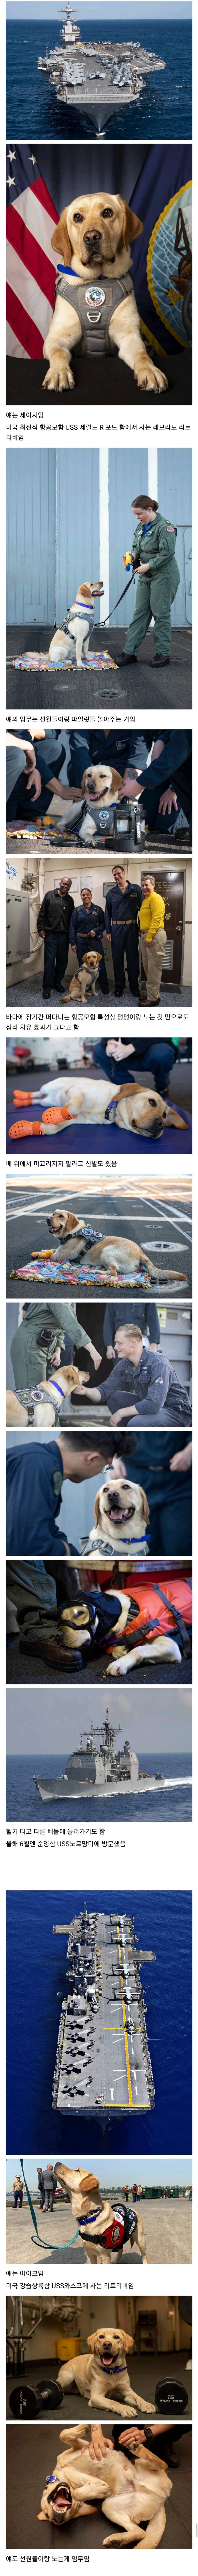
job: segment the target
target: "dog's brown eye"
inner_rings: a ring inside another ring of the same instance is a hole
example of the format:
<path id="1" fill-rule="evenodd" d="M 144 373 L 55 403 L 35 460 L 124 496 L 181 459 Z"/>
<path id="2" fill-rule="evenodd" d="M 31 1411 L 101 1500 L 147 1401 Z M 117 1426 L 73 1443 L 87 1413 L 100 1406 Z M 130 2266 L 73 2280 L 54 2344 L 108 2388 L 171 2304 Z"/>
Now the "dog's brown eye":
<path id="1" fill-rule="evenodd" d="M 83 219 L 83 217 L 82 212 L 78 212 L 74 214 L 73 220 L 75 224 L 80 224 Z"/>
<path id="2" fill-rule="evenodd" d="M 113 209 L 107 206 L 107 207 L 102 210 L 104 217 L 108 217 L 109 219 L 113 220 Z"/>

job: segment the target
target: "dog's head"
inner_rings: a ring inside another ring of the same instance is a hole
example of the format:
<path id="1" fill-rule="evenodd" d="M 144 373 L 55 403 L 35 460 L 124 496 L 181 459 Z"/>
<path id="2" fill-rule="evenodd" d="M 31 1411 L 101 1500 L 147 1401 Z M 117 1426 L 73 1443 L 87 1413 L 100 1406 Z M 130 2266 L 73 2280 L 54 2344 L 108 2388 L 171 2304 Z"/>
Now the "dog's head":
<path id="1" fill-rule="evenodd" d="M 102 1486 L 98 1491 L 95 1497 L 94 1508 L 94 1521 L 100 1537 L 100 1532 L 109 1537 L 119 1536 L 132 1542 L 136 1535 L 143 1537 L 145 1529 L 149 1521 L 149 1509 L 146 1496 L 143 1489 L 127 1480 L 118 1477 L 114 1479 L 109 1474 L 107 1485 Z"/>
<path id="2" fill-rule="evenodd" d="M 76 597 L 76 606 L 79 600 L 90 606 L 94 599 L 103 594 L 104 588 L 103 582 L 99 581 L 91 581 L 80 584 Z"/>
<path id="3" fill-rule="evenodd" d="M 61 2474 L 53 2473 L 49 2479 L 41 2499 L 41 2510 L 38 2520 L 47 2520 L 57 2525 L 62 2525 L 69 2521 L 75 2510 L 75 2489 L 68 2483 L 61 2466 Z"/>
<path id="4" fill-rule="evenodd" d="M 171 1103 L 165 1102 L 162 1097 L 153 1089 L 152 1080 L 148 1089 L 141 1088 L 141 1084 L 123 1085 L 123 1098 L 127 1096 L 127 1122 L 132 1130 L 150 1134 L 155 1140 L 161 1136 L 165 1127 L 171 1127 L 185 1129 L 187 1121 L 173 1108 Z"/>
<path id="5" fill-rule="evenodd" d="M 84 771 L 81 783 L 81 789 L 86 795 L 88 802 L 95 802 L 105 801 L 109 802 L 112 797 L 118 796 L 122 782 L 121 775 L 114 769 L 107 765 L 98 764 Z"/>
<path id="6" fill-rule="evenodd" d="M 100 2366 L 104 2375 L 110 2376 L 118 2367 L 122 2370 L 125 2352 L 133 2350 L 133 2337 L 121 2329 L 117 2330 L 111 2326 L 105 2329 L 99 2328 L 87 2338 L 88 2348 L 94 2355 Z"/>
<path id="7" fill-rule="evenodd" d="M 79 972 L 83 974 L 85 969 L 87 974 L 89 973 L 91 979 L 93 969 L 95 974 L 98 967 L 99 968 L 101 952 L 91 947 L 88 951 L 83 954 L 82 967 Z"/>
<path id="8" fill-rule="evenodd" d="M 81 195 L 72 200 L 68 207 L 64 208 L 52 236 L 52 247 L 61 255 L 64 267 L 71 267 L 80 275 L 108 273 L 114 266 L 116 274 L 125 273 L 130 264 L 130 246 L 134 238 L 143 231 L 142 223 L 122 197 L 107 190 L 93 195 Z"/>
<path id="9" fill-rule="evenodd" d="M 83 2168 L 69 2168 L 61 2163 L 57 2163 L 54 2168 L 55 2179 L 60 2182 L 62 2186 L 66 2185 L 70 2192 L 80 2193 L 85 2198 L 94 2191 L 98 2189 L 98 2180 L 93 2173 L 88 2171 Z"/>
<path id="10" fill-rule="evenodd" d="M 53 1235 L 65 1240 L 68 1236 L 70 1237 L 72 1233 L 77 1231 L 80 1235 L 84 1230 L 83 1218 L 82 1221 L 71 1211 L 67 1213 L 62 1209 L 55 1208 L 51 1217 L 47 1219 L 48 1232 Z"/>

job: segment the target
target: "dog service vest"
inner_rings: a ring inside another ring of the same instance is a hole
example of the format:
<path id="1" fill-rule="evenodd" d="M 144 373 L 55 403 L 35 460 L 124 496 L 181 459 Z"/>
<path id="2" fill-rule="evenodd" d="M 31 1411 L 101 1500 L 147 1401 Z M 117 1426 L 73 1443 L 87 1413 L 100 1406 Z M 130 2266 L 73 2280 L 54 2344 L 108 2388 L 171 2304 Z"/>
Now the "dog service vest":
<path id="1" fill-rule="evenodd" d="M 55 291 L 55 302 L 58 295 L 62 296 L 64 300 L 70 301 L 78 316 L 81 326 L 85 353 L 92 351 L 96 354 L 98 343 L 98 324 L 100 327 L 100 356 L 108 351 L 108 333 L 112 315 L 119 305 L 132 291 L 132 275 L 128 273 L 122 281 L 101 278 L 84 286 L 75 272 L 62 268 L 57 276 Z"/>

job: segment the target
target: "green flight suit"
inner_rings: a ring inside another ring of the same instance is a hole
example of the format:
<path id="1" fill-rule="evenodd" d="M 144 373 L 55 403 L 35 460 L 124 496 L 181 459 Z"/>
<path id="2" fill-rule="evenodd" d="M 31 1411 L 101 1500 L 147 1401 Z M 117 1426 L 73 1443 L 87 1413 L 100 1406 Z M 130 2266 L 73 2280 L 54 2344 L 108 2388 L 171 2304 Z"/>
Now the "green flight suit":
<path id="1" fill-rule="evenodd" d="M 19 1391 L 31 1387 L 38 1381 L 46 1380 L 52 1364 L 57 1345 L 61 1346 L 62 1365 L 64 1361 L 64 1335 L 66 1331 L 72 1343 L 80 1347 L 86 1345 L 88 1337 L 78 1321 L 70 1303 L 37 1305 L 32 1302 L 29 1306 L 23 1319 L 13 1335 L 11 1346 L 11 1355 L 15 1386 Z M 48 1348 L 45 1345 L 45 1339 L 46 1331 L 49 1336 Z"/>
<path id="2" fill-rule="evenodd" d="M 176 529 L 168 524 L 158 509 L 155 519 L 147 530 L 138 523 L 135 532 L 132 560 L 139 557 L 145 565 L 145 576 L 142 571 L 137 584 L 135 612 L 127 633 L 125 653 L 136 660 L 139 647 L 147 632 L 153 616 L 154 620 L 154 641 L 156 654 L 162 654 L 169 660 L 171 648 L 171 604 L 176 594 L 180 579 L 179 571 L 175 555 Z M 147 565 L 153 568 L 146 570 Z"/>

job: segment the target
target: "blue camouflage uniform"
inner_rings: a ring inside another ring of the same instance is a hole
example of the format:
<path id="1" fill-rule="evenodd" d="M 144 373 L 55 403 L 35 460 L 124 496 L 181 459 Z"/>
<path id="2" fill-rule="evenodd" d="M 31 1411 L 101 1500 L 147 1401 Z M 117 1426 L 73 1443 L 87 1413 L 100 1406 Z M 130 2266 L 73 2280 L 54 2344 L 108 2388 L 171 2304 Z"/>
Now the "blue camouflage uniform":
<path id="1" fill-rule="evenodd" d="M 65 1556 L 66 1539 L 62 1537 L 57 1528 L 57 1521 L 60 1509 L 63 1474 L 62 1461 L 58 1443 L 52 1439 L 44 1443 L 36 1441 L 33 1445 L 25 1441 L 9 1450 L 6 1469 L 6 1545 L 8 1554 L 15 1554 L 17 1541 L 19 1555 L 43 1555 Z"/>
<path id="2" fill-rule="evenodd" d="M 117 885 L 109 888 L 107 893 L 105 907 L 105 927 L 107 934 L 111 933 L 111 943 L 116 993 L 121 995 L 125 986 L 125 956 L 126 954 L 129 988 L 134 992 L 138 991 L 139 963 L 138 916 L 140 904 L 142 899 L 140 886 L 128 884 L 122 892 Z"/>
<path id="3" fill-rule="evenodd" d="M 100 961 L 98 981 L 102 991 L 108 993 L 108 981 L 103 951 L 103 937 L 105 925 L 105 917 L 103 908 L 98 904 L 91 903 L 88 914 L 82 901 L 80 908 L 77 906 L 73 908 L 70 926 L 70 946 L 76 948 L 78 961 L 81 966 L 84 956 L 89 949 L 91 953 L 95 944 L 100 952 Z"/>
<path id="4" fill-rule="evenodd" d="M 116 1353 L 110 1376 L 100 1383 L 101 1398 L 106 1401 L 113 1417 L 123 1406 L 123 1412 L 130 1404 L 136 1408 L 139 1421 L 157 1422 L 164 1410 L 169 1422 L 186 1424 L 187 1418 L 192 1425 L 192 1413 L 189 1398 L 185 1389 L 179 1384 L 175 1370 L 165 1359 L 160 1348 L 157 1353 L 143 1350 L 138 1367 L 134 1367 L 133 1363 L 125 1353 L 120 1359 Z"/>

